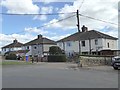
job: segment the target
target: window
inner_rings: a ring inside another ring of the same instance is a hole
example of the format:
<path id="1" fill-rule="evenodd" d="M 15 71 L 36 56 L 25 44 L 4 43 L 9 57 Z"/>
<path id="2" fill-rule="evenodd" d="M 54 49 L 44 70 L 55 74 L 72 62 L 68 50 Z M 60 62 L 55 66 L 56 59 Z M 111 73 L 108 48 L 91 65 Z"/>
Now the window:
<path id="1" fill-rule="evenodd" d="M 109 43 L 107 43 L 108 49 L 109 47 Z"/>
<path id="2" fill-rule="evenodd" d="M 95 45 L 98 45 L 98 39 L 95 39 Z"/>
<path id="3" fill-rule="evenodd" d="M 67 42 L 67 46 L 71 47 L 69 46 L 71 46 L 71 42 Z"/>
<path id="4" fill-rule="evenodd" d="M 27 51 L 29 48 L 29 46 L 27 46 Z"/>
<path id="5" fill-rule="evenodd" d="M 82 46 L 85 47 L 85 41 L 82 41 Z"/>
<path id="6" fill-rule="evenodd" d="M 35 49 L 37 49 L 36 45 L 34 48 Z"/>

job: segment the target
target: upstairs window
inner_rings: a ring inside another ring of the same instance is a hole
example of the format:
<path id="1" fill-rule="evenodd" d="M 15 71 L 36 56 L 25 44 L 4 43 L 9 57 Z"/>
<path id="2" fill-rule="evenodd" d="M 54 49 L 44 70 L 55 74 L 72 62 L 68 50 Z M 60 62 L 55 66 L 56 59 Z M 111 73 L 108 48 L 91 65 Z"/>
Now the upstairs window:
<path id="1" fill-rule="evenodd" d="M 67 46 L 69 47 L 72 46 L 71 42 L 67 42 Z"/>
<path id="2" fill-rule="evenodd" d="M 85 41 L 82 41 L 82 47 L 85 47 Z"/>
<path id="3" fill-rule="evenodd" d="M 98 45 L 98 39 L 95 39 L 95 45 Z"/>
<path id="4" fill-rule="evenodd" d="M 110 43 L 107 43 L 108 49 L 110 47 L 109 44 Z"/>
<path id="5" fill-rule="evenodd" d="M 27 46 L 27 50 L 29 50 L 29 46 Z"/>
<path id="6" fill-rule="evenodd" d="M 35 49 L 37 49 L 36 45 L 34 48 Z"/>

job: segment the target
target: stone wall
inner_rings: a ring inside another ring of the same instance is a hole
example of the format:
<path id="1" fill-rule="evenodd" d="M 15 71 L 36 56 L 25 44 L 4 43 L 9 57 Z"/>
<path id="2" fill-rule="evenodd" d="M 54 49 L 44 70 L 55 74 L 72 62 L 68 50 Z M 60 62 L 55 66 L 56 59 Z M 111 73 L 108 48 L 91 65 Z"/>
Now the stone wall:
<path id="1" fill-rule="evenodd" d="M 103 56 L 105 57 L 101 56 L 103 57 L 99 56 L 100 57 L 96 56 L 98 57 L 93 56 L 95 57 L 87 56 L 80 56 L 80 64 L 82 64 L 82 66 L 94 66 L 107 65 L 111 65 L 112 57 L 111 57 Z"/>

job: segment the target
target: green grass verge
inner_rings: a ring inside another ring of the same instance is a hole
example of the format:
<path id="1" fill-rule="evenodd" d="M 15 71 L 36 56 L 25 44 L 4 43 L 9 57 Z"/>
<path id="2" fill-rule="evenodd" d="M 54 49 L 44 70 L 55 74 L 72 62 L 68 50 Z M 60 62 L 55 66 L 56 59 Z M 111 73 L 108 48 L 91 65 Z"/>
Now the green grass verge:
<path id="1" fill-rule="evenodd" d="M 2 61 L 4 62 L 0 62 L 0 65 L 32 65 L 32 63 L 30 62 L 23 62 L 11 61 Z"/>

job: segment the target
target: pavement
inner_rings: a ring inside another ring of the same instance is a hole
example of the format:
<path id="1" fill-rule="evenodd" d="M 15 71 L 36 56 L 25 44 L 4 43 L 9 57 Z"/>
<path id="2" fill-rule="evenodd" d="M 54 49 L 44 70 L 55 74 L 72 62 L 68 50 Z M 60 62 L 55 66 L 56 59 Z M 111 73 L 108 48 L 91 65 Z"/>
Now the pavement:
<path id="1" fill-rule="evenodd" d="M 39 65 L 43 65 L 47 68 L 52 68 L 65 69 L 72 69 L 77 70 L 81 69 L 92 70 L 107 71 L 113 71 L 114 72 L 115 71 L 112 66 L 102 65 L 104 66 L 88 66 L 78 67 L 78 65 L 74 63 L 54 63 L 42 62 L 36 63 L 35 61 L 35 64 Z"/>

